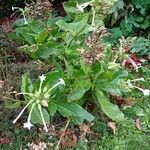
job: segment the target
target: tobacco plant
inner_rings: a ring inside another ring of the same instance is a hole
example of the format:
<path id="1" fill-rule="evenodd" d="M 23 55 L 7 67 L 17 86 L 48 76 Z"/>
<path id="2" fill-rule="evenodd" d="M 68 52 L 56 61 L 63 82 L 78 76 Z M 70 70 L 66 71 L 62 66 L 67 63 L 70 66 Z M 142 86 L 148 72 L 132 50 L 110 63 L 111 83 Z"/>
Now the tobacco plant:
<path id="1" fill-rule="evenodd" d="M 14 122 L 15 123 L 26 108 L 28 107 L 29 111 L 28 121 L 23 126 L 30 129 L 33 123 L 44 123 L 44 129 L 47 131 L 46 123 L 48 123 L 51 115 L 52 117 L 57 111 L 62 115 L 72 120 L 75 124 L 79 124 L 86 120 L 90 122 L 94 120 L 94 116 L 81 107 L 88 102 L 96 103 L 99 107 L 108 117 L 117 122 L 121 122 L 125 121 L 125 117 L 123 113 L 116 104 L 113 104 L 110 100 L 110 96 L 121 96 L 132 91 L 132 89 L 139 89 L 145 96 L 149 96 L 150 92 L 149 89 L 143 89 L 135 85 L 136 80 L 144 82 L 143 78 L 132 80 L 129 79 L 128 73 L 122 64 L 124 60 L 129 59 L 134 67 L 139 70 L 134 62 L 126 53 L 121 40 L 119 45 L 118 52 L 114 53 L 110 44 L 103 39 L 109 35 L 109 34 L 104 26 L 104 20 L 108 12 L 105 8 L 109 9 L 116 2 L 112 0 L 113 1 L 108 2 L 96 0 L 92 0 L 87 2 L 75 1 L 66 2 L 64 7 L 69 16 L 63 17 L 65 18 L 57 17 L 52 15 L 47 21 L 35 20 L 29 17 L 25 19 L 28 21 L 24 24 L 24 20 L 17 21 L 14 25 L 14 32 L 10 34 L 11 38 L 18 41 L 23 45 L 17 49 L 24 51 L 30 55 L 33 59 L 42 61 L 49 64 L 53 64 L 55 66 L 55 70 L 41 76 L 40 79 L 33 84 L 28 74 L 23 75 L 21 92 L 24 96 L 26 105 Z M 89 6 L 91 10 L 87 10 Z"/>

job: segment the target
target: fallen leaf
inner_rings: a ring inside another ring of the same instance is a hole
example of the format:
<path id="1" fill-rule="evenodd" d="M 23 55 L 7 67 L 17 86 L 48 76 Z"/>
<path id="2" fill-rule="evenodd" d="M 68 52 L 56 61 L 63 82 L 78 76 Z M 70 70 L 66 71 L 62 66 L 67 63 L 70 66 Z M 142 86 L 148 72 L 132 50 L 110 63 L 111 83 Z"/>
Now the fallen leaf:
<path id="1" fill-rule="evenodd" d="M 131 106 L 135 105 L 136 101 L 135 103 L 135 100 L 131 97 L 127 99 L 122 98 L 124 97 L 119 96 L 115 96 L 111 95 L 111 98 L 112 102 L 116 104 L 121 107 L 127 106 Z"/>
<path id="2" fill-rule="evenodd" d="M 69 129 L 68 129 L 64 132 L 66 133 L 62 133 L 60 134 L 64 134 L 62 140 L 61 141 L 62 149 L 65 150 L 68 148 L 73 148 L 74 147 L 75 148 L 77 144 L 77 137 L 74 132 L 73 130 Z"/>
<path id="3" fill-rule="evenodd" d="M 141 128 L 141 123 L 140 118 L 136 118 L 135 121 L 135 127 L 140 130 Z"/>
<path id="4" fill-rule="evenodd" d="M 4 84 L 4 81 L 0 80 L 0 88 L 3 88 Z"/>
<path id="5" fill-rule="evenodd" d="M 116 123 L 114 122 L 109 122 L 107 123 L 108 127 L 110 127 L 112 129 L 114 136 L 116 133 L 116 129 L 117 131 L 116 127 Z"/>
<path id="6" fill-rule="evenodd" d="M 91 131 L 90 127 L 91 126 L 84 123 L 82 123 L 79 127 L 80 131 L 84 132 L 85 133 L 93 133 L 93 131 Z"/>
<path id="7" fill-rule="evenodd" d="M 10 140 L 6 137 L 0 137 L 0 145 L 3 144 L 10 144 Z"/>

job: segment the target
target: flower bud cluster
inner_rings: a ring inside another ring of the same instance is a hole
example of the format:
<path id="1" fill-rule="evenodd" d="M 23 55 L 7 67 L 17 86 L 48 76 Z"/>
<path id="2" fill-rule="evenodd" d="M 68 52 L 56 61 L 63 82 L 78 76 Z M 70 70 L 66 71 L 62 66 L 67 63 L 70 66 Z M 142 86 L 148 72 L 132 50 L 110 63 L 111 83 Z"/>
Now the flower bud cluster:
<path id="1" fill-rule="evenodd" d="M 108 35 L 108 33 L 105 27 L 100 27 L 100 28 L 94 31 L 93 31 L 92 35 L 87 38 L 86 41 L 86 45 L 88 46 L 88 50 L 87 51 L 83 49 L 79 50 L 80 52 L 81 57 L 84 61 L 87 64 L 91 65 L 95 63 L 95 61 L 98 61 L 102 59 L 103 57 L 103 53 L 105 49 L 106 45 L 103 41 L 103 37 L 109 36 Z"/>
<path id="2" fill-rule="evenodd" d="M 44 20 L 48 19 L 49 15 L 50 11 L 51 13 L 52 7 L 52 6 L 50 2 L 48 1 L 50 0 L 45 0 L 41 1 L 33 2 L 31 4 L 27 4 L 27 6 L 29 9 L 29 15 L 31 18 L 38 19 L 44 19 Z"/>

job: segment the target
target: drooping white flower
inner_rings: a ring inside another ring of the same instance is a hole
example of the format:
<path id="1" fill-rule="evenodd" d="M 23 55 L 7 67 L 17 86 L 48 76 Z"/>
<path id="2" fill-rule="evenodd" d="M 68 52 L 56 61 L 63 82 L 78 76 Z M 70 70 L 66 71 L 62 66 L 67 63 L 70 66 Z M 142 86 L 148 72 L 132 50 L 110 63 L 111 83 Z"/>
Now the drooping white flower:
<path id="1" fill-rule="evenodd" d="M 65 81 L 61 78 L 59 80 L 60 84 L 65 85 Z"/>
<path id="2" fill-rule="evenodd" d="M 48 131 L 45 120 L 43 114 L 41 107 L 41 104 L 38 104 L 38 109 L 39 109 L 42 120 L 44 127 L 44 129 L 47 133 Z"/>
<path id="3" fill-rule="evenodd" d="M 30 121 L 25 123 L 24 123 L 23 127 L 26 128 L 28 128 L 30 130 L 33 125 Z"/>
<path id="4" fill-rule="evenodd" d="M 43 75 L 39 76 L 41 82 L 43 82 L 46 78 L 46 76 L 42 74 Z"/>
<path id="5" fill-rule="evenodd" d="M 132 82 L 141 81 L 145 81 L 143 77 L 135 79 L 131 80 L 128 80 L 128 82 Z"/>
<path id="6" fill-rule="evenodd" d="M 34 100 L 30 100 L 27 104 L 22 110 L 17 117 L 13 122 L 14 125 L 21 116 L 25 110 L 33 101 Z"/>
<path id="7" fill-rule="evenodd" d="M 78 10 L 78 11 L 83 12 L 84 12 L 84 8 L 85 8 L 91 3 L 93 2 L 91 0 L 90 2 L 86 2 L 82 4 L 79 5 L 78 2 L 76 6 Z"/>
<path id="8" fill-rule="evenodd" d="M 30 119 L 31 121 L 31 116 L 34 106 L 35 108 L 36 103 L 33 103 L 29 113 L 28 118 L 26 124 L 25 122 L 23 127 L 26 128 L 28 128 L 30 131 L 30 129 L 33 125 L 32 123 L 31 125 Z"/>
<path id="9" fill-rule="evenodd" d="M 65 85 L 65 81 L 61 78 L 57 81 L 60 81 L 58 82 L 47 91 L 45 95 L 47 97 L 46 95 L 52 90 L 56 87 L 61 84 L 61 85 Z"/>
<path id="10" fill-rule="evenodd" d="M 12 5 L 12 11 L 17 10 L 21 9 L 18 7 L 13 7 Z"/>
<path id="11" fill-rule="evenodd" d="M 141 91 L 142 93 L 143 91 L 144 96 L 149 96 L 150 94 L 150 90 L 148 89 L 143 89 L 137 86 L 133 86 L 133 88 L 135 88 Z"/>
<path id="12" fill-rule="evenodd" d="M 40 81 L 39 93 L 41 93 L 41 90 L 43 82 L 46 78 L 47 77 L 42 74 L 40 77 L 39 75 Z"/>

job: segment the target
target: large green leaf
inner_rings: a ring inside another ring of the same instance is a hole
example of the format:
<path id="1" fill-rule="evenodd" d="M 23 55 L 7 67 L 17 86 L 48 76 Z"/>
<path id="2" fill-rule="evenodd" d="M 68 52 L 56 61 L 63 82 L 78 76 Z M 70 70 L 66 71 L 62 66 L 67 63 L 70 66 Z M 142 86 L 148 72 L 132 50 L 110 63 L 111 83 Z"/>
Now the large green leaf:
<path id="1" fill-rule="evenodd" d="M 94 120 L 94 116 L 93 116 L 79 105 L 75 103 L 71 102 L 73 103 L 69 103 L 65 101 L 57 101 L 56 104 L 58 108 L 58 110 L 61 114 L 62 115 L 65 117 L 71 117 L 73 119 L 74 123 L 79 124 L 80 124 L 85 120 L 89 121 L 90 122 Z"/>
<path id="2" fill-rule="evenodd" d="M 36 105 L 33 110 L 32 113 L 31 117 L 31 121 L 36 124 L 36 123 L 43 124 L 40 112 L 37 106 L 38 105 Z M 43 115 L 46 123 L 49 123 L 50 121 L 50 116 L 47 110 L 43 108 L 42 109 Z"/>
<path id="3" fill-rule="evenodd" d="M 69 94 L 67 97 L 67 101 L 70 102 L 75 101 L 80 99 L 84 96 L 85 92 L 89 90 L 90 89 L 92 85 L 90 79 L 85 77 L 86 78 L 76 78 L 72 86 L 72 90 L 73 89 Z"/>
<path id="4" fill-rule="evenodd" d="M 52 116 L 56 113 L 57 109 L 57 105 L 53 102 L 51 101 L 53 100 L 51 100 L 48 106 L 48 110 L 51 116 Z"/>
<path id="5" fill-rule="evenodd" d="M 73 66 L 70 64 L 69 63 L 65 58 L 64 61 L 66 66 L 66 70 L 67 74 L 66 74 L 68 79 L 71 79 L 73 74 Z"/>
<path id="6" fill-rule="evenodd" d="M 80 87 L 81 88 L 75 89 L 69 93 L 69 95 L 67 97 L 67 101 L 70 102 L 78 100 L 83 97 L 83 96 L 85 92 L 84 88 Z"/>
<path id="7" fill-rule="evenodd" d="M 27 44 L 31 45 L 36 43 L 35 39 L 34 38 L 30 33 L 30 31 L 23 27 L 21 27 L 16 29 L 15 28 L 15 32 L 18 37 L 18 38 L 22 38 L 23 40 L 22 41 L 26 44 Z"/>
<path id="8" fill-rule="evenodd" d="M 31 80 L 28 72 L 26 73 L 22 76 L 22 82 L 21 91 L 27 93 L 31 93 L 33 89 L 32 81 Z"/>
<path id="9" fill-rule="evenodd" d="M 92 84 L 90 79 L 88 78 L 79 78 L 75 79 L 75 80 L 73 84 L 73 88 L 76 89 L 81 89 L 82 88 L 86 91 L 87 91 L 91 88 Z"/>
<path id="10" fill-rule="evenodd" d="M 62 29 L 67 32 L 69 32 L 74 36 L 76 36 L 78 34 L 79 35 L 87 33 L 89 31 L 87 27 L 87 17 L 83 18 L 81 21 L 77 22 L 67 23 L 65 21 L 61 20 L 57 21 L 56 24 Z"/>
<path id="11" fill-rule="evenodd" d="M 120 122 L 125 120 L 124 115 L 120 110 L 117 105 L 112 104 L 105 96 L 102 91 L 101 91 L 97 89 L 96 91 L 96 95 L 98 102 L 100 105 L 101 106 L 102 110 L 108 117 L 117 122 Z"/>
<path id="12" fill-rule="evenodd" d="M 49 33 L 49 30 L 45 29 L 39 33 L 36 38 L 37 38 L 36 41 L 37 39 L 37 43 L 42 43 L 46 41 L 48 37 Z"/>
<path id="13" fill-rule="evenodd" d="M 97 88 L 100 90 L 108 92 L 112 94 L 112 95 L 116 95 L 118 96 L 122 94 L 124 92 L 129 92 L 129 89 L 125 86 L 123 85 L 125 84 L 122 84 L 123 79 L 128 76 L 128 75 L 127 71 L 117 71 L 115 72 L 114 70 L 110 70 L 108 71 L 107 71 L 103 73 L 100 75 L 95 83 Z"/>
<path id="14" fill-rule="evenodd" d="M 80 64 L 82 69 L 87 76 L 88 76 L 88 75 L 91 71 L 91 69 L 89 65 L 85 64 L 83 60 L 81 58 L 80 60 Z"/>

